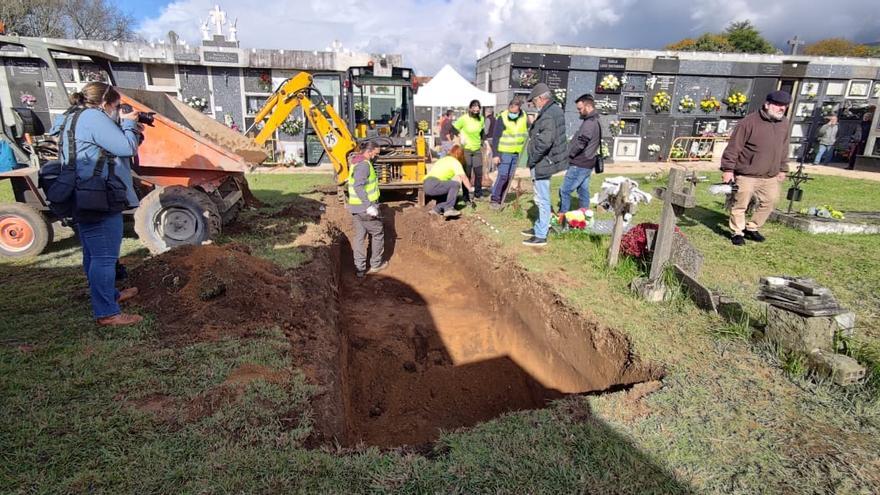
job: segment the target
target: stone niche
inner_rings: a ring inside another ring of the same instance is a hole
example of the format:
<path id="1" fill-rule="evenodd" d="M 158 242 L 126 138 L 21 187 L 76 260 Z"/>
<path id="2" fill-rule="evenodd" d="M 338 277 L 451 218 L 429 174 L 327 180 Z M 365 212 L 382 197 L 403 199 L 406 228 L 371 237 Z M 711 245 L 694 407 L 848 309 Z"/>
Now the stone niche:
<path id="1" fill-rule="evenodd" d="M 700 108 L 700 101 L 704 98 L 711 96 L 716 97 L 719 101 L 724 99 L 727 95 L 726 93 L 728 86 L 728 78 L 714 77 L 688 76 L 679 76 L 676 81 L 676 96 L 672 104 L 672 115 L 681 116 L 686 114 L 678 110 L 678 106 L 679 100 L 686 95 L 694 99 L 696 106 L 691 114 L 696 116 L 705 114 Z M 724 106 L 722 102 L 722 110 Z"/>
<path id="2" fill-rule="evenodd" d="M 206 66 L 178 66 L 178 78 L 180 86 L 180 92 L 183 97 L 199 97 L 207 99 L 209 103 L 209 107 L 205 109 L 206 112 L 211 113 L 210 102 L 210 93 L 208 71 Z"/>
<path id="3" fill-rule="evenodd" d="M 241 69 L 237 68 L 228 68 L 212 67 L 211 74 L 216 119 L 221 122 L 224 122 L 224 115 L 229 114 L 242 131 L 244 130 L 242 110 L 241 79 Z M 216 110 L 218 106 L 221 110 Z"/>

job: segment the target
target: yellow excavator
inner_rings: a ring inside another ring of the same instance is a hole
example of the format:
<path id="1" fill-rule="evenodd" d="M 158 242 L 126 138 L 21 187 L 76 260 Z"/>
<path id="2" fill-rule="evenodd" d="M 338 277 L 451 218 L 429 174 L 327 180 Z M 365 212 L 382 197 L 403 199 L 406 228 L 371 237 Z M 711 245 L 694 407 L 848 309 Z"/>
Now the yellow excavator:
<path id="1" fill-rule="evenodd" d="M 426 171 L 426 162 L 430 160 L 424 135 L 412 125 L 412 87 L 409 81 L 411 70 L 395 68 L 397 77 L 381 77 L 372 75 L 372 67 L 358 67 L 349 69 L 343 85 L 345 92 L 342 105 L 349 118 L 345 120 L 324 97 L 315 85 L 312 74 L 302 72 L 284 81 L 267 100 L 256 116 L 249 132 L 263 124 L 254 138 L 259 145 L 264 145 L 290 116 L 299 107 L 332 164 L 335 172 L 337 185 L 341 186 L 347 181 L 349 173 L 348 156 L 356 149 L 358 141 L 373 140 L 379 144 L 381 151 L 374 163 L 381 189 L 413 191 L 417 193 L 420 204 L 424 202 L 422 184 Z M 371 102 L 374 111 L 382 114 L 370 113 Z M 400 106 L 395 108 L 395 95 Z M 378 108 L 386 102 L 387 107 Z M 369 95 L 378 95 L 371 99 Z"/>

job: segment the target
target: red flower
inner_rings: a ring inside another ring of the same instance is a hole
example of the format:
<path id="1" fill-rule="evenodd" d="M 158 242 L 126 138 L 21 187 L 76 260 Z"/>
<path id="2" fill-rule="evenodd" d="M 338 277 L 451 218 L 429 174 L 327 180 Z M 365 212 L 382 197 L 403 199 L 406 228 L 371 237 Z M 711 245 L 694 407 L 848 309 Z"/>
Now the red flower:
<path id="1" fill-rule="evenodd" d="M 646 230 L 650 229 L 655 231 L 659 228 L 658 224 L 650 223 L 640 223 L 634 227 L 622 236 L 620 248 L 624 254 L 640 259 L 644 259 L 648 251 Z M 677 225 L 674 230 L 678 235 L 683 235 Z"/>

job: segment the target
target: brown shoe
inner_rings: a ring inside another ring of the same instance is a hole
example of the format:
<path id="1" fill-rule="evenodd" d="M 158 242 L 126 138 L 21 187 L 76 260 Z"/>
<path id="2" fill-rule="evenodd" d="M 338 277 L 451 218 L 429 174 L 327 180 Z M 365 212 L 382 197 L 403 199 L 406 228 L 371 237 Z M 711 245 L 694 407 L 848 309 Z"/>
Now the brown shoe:
<path id="1" fill-rule="evenodd" d="M 119 313 L 119 314 L 108 317 L 96 319 L 99 326 L 124 326 L 136 324 L 142 321 L 143 317 L 139 315 L 133 314 Z"/>
<path id="2" fill-rule="evenodd" d="M 132 288 L 127 288 L 120 291 L 120 294 L 117 300 L 118 303 L 122 303 L 131 299 L 137 296 L 139 292 L 138 288 L 134 287 L 130 287 Z"/>

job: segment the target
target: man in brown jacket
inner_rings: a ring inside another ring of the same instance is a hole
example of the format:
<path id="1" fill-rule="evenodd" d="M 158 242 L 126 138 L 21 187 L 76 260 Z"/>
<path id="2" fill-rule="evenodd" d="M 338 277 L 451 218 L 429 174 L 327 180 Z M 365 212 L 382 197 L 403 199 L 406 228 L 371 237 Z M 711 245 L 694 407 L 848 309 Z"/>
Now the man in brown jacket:
<path id="1" fill-rule="evenodd" d="M 744 117 L 735 128 L 721 159 L 722 181 L 728 183 L 735 180 L 738 189 L 735 196 L 735 203 L 731 210 L 729 222 L 733 244 L 739 246 L 745 244 L 745 238 L 760 243 L 766 239 L 758 232 L 775 207 L 779 194 L 779 184 L 786 179 L 788 170 L 789 122 L 785 115 L 786 110 L 791 101 L 791 96 L 782 90 L 769 93 L 761 109 Z M 757 208 L 750 221 L 746 224 L 745 213 L 753 195 L 757 201 Z"/>

